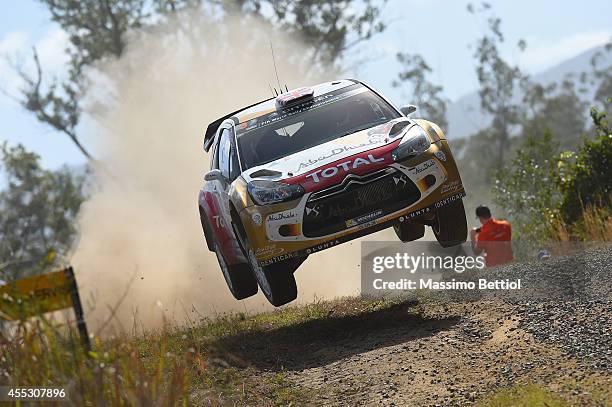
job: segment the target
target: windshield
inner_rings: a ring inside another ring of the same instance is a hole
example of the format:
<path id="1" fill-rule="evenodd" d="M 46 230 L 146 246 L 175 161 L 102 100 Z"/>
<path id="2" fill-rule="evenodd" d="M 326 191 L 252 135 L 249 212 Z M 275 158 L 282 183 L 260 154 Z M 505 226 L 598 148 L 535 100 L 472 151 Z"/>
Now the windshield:
<path id="1" fill-rule="evenodd" d="M 361 84 L 355 84 L 329 93 L 318 96 L 311 100 L 282 111 L 272 112 L 239 124 L 236 128 L 237 139 L 243 170 L 273 161 L 283 157 L 350 134 L 384 123 L 401 115 L 380 97 Z"/>

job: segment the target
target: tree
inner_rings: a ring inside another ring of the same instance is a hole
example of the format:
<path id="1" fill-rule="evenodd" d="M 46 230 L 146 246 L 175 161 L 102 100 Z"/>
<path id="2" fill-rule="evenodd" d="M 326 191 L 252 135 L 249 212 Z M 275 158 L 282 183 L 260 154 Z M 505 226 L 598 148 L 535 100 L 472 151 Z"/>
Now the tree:
<path id="1" fill-rule="evenodd" d="M 592 57 L 591 62 L 592 71 L 590 75 L 591 76 L 592 84 L 597 86 L 594 97 L 595 101 L 601 105 L 599 106 L 607 107 L 606 114 L 608 118 L 612 114 L 612 110 L 610 110 L 610 103 L 606 101 L 612 94 L 612 64 L 602 67 L 601 62 L 604 57 L 604 51 L 609 58 L 612 50 L 612 41 L 609 41 L 604 47 L 603 51 L 599 51 Z"/>
<path id="2" fill-rule="evenodd" d="M 448 124 L 446 116 L 448 100 L 441 96 L 443 88 L 433 84 L 427 80 L 427 76 L 433 71 L 430 67 L 420 55 L 416 54 L 398 53 L 396 57 L 398 61 L 402 64 L 402 69 L 398 74 L 398 78 L 392 82 L 392 86 L 398 88 L 403 88 L 407 82 L 411 85 L 409 100 L 416 104 L 421 113 L 421 116 L 436 123 L 444 130 L 448 132 Z"/>
<path id="3" fill-rule="evenodd" d="M 501 19 L 491 13 L 487 18 L 488 32 L 477 41 L 474 56 L 477 62 L 476 71 L 479 84 L 479 92 L 481 109 L 492 116 L 492 122 L 488 130 L 493 135 L 497 145 L 495 158 L 497 168 L 501 169 L 504 162 L 505 155 L 508 149 L 511 128 L 519 123 L 520 115 L 520 107 L 514 102 L 515 90 L 525 78 L 518 67 L 512 66 L 501 57 L 498 47 L 504 42 L 504 37 L 501 31 Z M 477 10 L 470 4 L 467 9 L 471 13 L 479 12 L 484 13 L 490 13 L 490 7 L 487 3 L 482 3 L 481 9 Z M 519 50 L 525 50 L 526 44 L 522 39 L 518 44 Z"/>
<path id="4" fill-rule="evenodd" d="M 48 86 L 44 86 L 43 71 L 35 48 L 33 54 L 36 71 L 34 77 L 23 71 L 19 71 L 25 83 L 23 90 L 22 105 L 35 115 L 37 119 L 69 137 L 86 158 L 92 160 L 92 155 L 82 143 L 77 133 L 77 127 L 82 113 L 81 100 L 86 84 L 85 69 L 94 63 L 108 57 L 121 57 L 126 45 L 126 34 L 128 30 L 140 28 L 143 24 L 145 16 L 145 7 L 144 0 L 40 0 L 50 11 L 52 18 L 69 36 L 70 46 L 66 51 L 70 57 L 67 78 L 61 83 L 54 79 Z"/>
<path id="5" fill-rule="evenodd" d="M 513 228 L 517 235 L 524 240 L 537 242 L 549 238 L 558 218 L 558 205 L 560 198 L 560 193 L 557 188 L 557 177 L 558 151 L 549 132 L 537 135 L 529 134 L 506 168 L 498 172 L 498 176 L 493 189 L 495 202 L 505 210 L 512 218 Z"/>
<path id="6" fill-rule="evenodd" d="M 521 137 L 538 137 L 546 132 L 551 134 L 551 142 L 563 149 L 574 149 L 579 145 L 585 130 L 585 118 L 583 113 L 588 105 L 580 99 L 571 76 L 567 76 L 561 84 L 552 84 L 545 86 L 525 81 L 523 88 L 524 92 L 523 103 L 525 110 L 521 125 Z"/>
<path id="7" fill-rule="evenodd" d="M 39 121 L 68 136 L 87 159 L 93 159 L 89 150 L 81 142 L 78 132 L 78 125 L 83 113 L 82 98 L 87 88 L 87 68 L 108 58 L 119 58 L 123 53 L 131 34 L 155 26 L 161 19 L 169 17 L 180 11 L 189 10 L 193 13 L 216 13 L 221 16 L 231 12 L 255 14 L 282 28 L 290 35 L 297 35 L 312 47 L 312 62 L 327 65 L 335 64 L 347 50 L 385 29 L 380 14 L 381 8 L 370 0 L 361 1 L 349 0 L 187 0 L 38 0 L 48 8 L 54 21 L 68 34 L 70 42 L 67 52 L 70 56 L 67 78 L 62 81 L 53 80 L 47 84 L 44 77 L 44 71 L 35 49 L 33 54 L 35 74 L 19 71 L 25 83 L 22 94 L 22 105 L 36 116 Z M 271 9 L 271 13 L 262 9 Z M 381 5 L 387 0 L 380 0 Z"/>
<path id="8" fill-rule="evenodd" d="M 537 242 L 550 238 L 556 238 L 557 227 L 562 224 L 566 230 L 577 232 L 578 236 L 589 212 L 600 218 L 602 224 L 609 224 L 612 205 L 612 134 L 604 112 L 600 112 L 593 106 L 591 114 L 595 130 L 594 138 L 584 138 L 577 152 L 567 151 L 559 152 L 558 145 L 554 143 L 550 133 L 546 132 L 541 136 L 528 134 L 507 169 L 500 171 L 494 190 L 496 202 L 511 214 L 515 229 L 521 237 Z M 606 234 L 582 234 L 582 236 L 606 236 Z M 607 104 L 612 102 L 609 98 Z"/>
<path id="9" fill-rule="evenodd" d="M 0 194 L 0 279 L 9 280 L 36 273 L 56 263 L 69 248 L 75 236 L 74 224 L 80 205 L 84 199 L 83 182 L 84 176 L 75 174 L 66 167 L 56 171 L 49 171 L 41 168 L 37 154 L 26 151 L 23 146 L 9 147 L 5 143 L 0 147 L 1 161 L 7 187 Z"/>
<path id="10" fill-rule="evenodd" d="M 591 115 L 594 125 L 595 137 L 591 139 L 586 139 L 583 144 L 575 154 L 570 152 L 564 154 L 564 165 L 560 167 L 559 186 L 563 195 L 560 205 L 560 209 L 563 220 L 568 224 L 572 224 L 578 221 L 586 207 L 601 207 L 610 209 L 612 205 L 612 134 L 605 111 L 601 112 L 592 106 Z M 612 99 L 608 98 L 605 108 L 612 104 Z"/>

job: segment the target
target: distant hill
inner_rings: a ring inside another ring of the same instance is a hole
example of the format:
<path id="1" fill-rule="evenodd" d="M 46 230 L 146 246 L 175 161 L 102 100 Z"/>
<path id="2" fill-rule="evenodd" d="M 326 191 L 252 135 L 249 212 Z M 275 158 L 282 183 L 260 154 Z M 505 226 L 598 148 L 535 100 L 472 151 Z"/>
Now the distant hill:
<path id="1" fill-rule="evenodd" d="M 480 111 L 480 102 L 477 90 L 461 97 L 457 100 L 448 105 L 449 138 L 459 138 L 468 136 L 487 126 L 490 121 L 490 117 Z M 595 53 L 599 51 L 603 51 L 603 47 L 595 47 L 544 71 L 540 73 L 533 75 L 532 79 L 539 83 L 546 84 L 554 82 L 560 82 L 566 74 L 573 73 L 578 75 L 583 71 L 590 72 L 591 68 L 590 62 Z M 608 62 L 612 62 L 612 58 L 604 51 L 604 55 L 607 55 Z"/>

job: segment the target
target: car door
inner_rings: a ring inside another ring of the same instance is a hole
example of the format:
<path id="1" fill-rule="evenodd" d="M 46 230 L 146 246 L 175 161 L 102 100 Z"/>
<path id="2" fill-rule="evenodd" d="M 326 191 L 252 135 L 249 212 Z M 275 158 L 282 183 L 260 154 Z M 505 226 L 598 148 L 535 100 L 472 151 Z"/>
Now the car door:
<path id="1" fill-rule="evenodd" d="M 222 175 L 222 179 L 210 181 L 210 185 L 207 189 L 210 193 L 206 199 L 209 209 L 207 212 L 209 222 L 222 253 L 225 259 L 228 264 L 235 264 L 243 260 L 239 247 L 231 227 L 231 218 L 228 192 L 233 181 L 240 173 L 238 166 L 235 148 L 233 145 L 233 126 L 227 125 L 219 130 L 218 138 L 213 155 L 212 169 L 220 169 Z"/>

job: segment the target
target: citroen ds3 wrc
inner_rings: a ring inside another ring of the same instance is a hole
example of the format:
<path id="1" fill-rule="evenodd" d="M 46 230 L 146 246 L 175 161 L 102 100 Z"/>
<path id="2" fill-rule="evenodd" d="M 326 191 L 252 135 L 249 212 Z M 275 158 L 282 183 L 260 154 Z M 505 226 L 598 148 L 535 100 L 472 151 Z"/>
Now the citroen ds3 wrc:
<path id="1" fill-rule="evenodd" d="M 199 213 L 208 249 L 215 252 L 229 289 L 237 300 L 257 294 L 258 285 L 269 302 L 278 307 L 298 297 L 294 273 L 309 255 L 391 226 L 401 241 L 407 242 L 423 237 L 426 225 L 431 227 L 439 243 L 446 248 L 466 241 L 467 227 L 462 199 L 465 193 L 452 153 L 441 129 L 432 122 L 406 117 L 417 108 L 409 106 L 398 109 L 368 86 L 356 80 L 340 80 L 299 88 L 231 113 L 211 123 L 204 134 L 204 150 L 212 153 L 210 171 L 205 174 L 205 182 L 199 194 Z"/>

